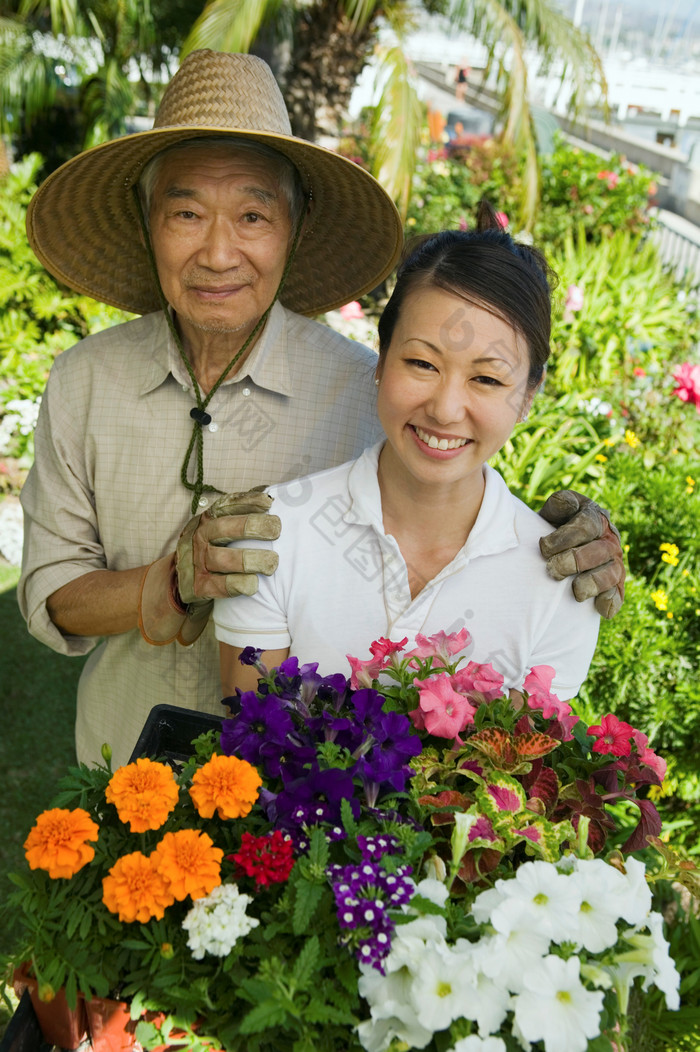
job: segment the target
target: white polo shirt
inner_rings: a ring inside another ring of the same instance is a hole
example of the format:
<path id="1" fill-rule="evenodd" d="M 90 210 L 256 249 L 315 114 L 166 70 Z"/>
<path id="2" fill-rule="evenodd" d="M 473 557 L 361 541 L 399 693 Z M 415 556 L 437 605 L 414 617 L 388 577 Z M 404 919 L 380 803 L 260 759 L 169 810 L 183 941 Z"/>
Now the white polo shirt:
<path id="1" fill-rule="evenodd" d="M 519 687 L 532 666 L 546 663 L 556 669 L 552 689 L 562 700 L 574 697 L 585 677 L 596 645 L 599 617 L 591 601 L 580 604 L 573 597 L 570 580 L 556 582 L 547 575 L 537 541 L 553 528 L 510 493 L 499 473 L 485 465 L 485 491 L 478 517 L 462 550 L 415 598 L 411 598 L 406 564 L 394 538 L 384 532 L 377 472 L 380 442 L 365 451 L 358 460 L 268 490 L 283 524 L 280 539 L 254 545 L 274 548 L 279 554 L 279 569 L 270 577 L 259 576 L 259 591 L 253 596 L 216 600 L 214 613 L 216 637 L 240 648 L 250 645 L 266 650 L 287 648 L 303 662 L 318 662 L 320 674 L 350 673 L 346 655 L 368 660 L 370 643 L 381 636 L 397 641 L 407 636 L 411 645 L 417 633 L 454 632 L 465 626 L 473 637 L 464 655 L 478 662 L 489 662 L 504 675 L 505 687 Z"/>

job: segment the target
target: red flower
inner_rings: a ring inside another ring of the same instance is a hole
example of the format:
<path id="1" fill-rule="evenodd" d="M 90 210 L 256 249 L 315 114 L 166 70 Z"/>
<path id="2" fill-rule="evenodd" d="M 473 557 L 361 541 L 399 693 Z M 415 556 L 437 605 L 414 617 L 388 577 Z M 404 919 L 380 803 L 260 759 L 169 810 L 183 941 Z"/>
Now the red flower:
<path id="1" fill-rule="evenodd" d="M 235 862 L 237 866 L 236 877 L 243 875 L 254 878 L 257 888 L 266 887 L 273 883 L 282 883 L 288 879 L 294 864 L 292 841 L 285 839 L 279 829 L 268 835 L 256 837 L 248 833 L 242 834 L 240 851 L 226 858 Z"/>
<path id="2" fill-rule="evenodd" d="M 611 754 L 617 756 L 628 756 L 631 752 L 631 738 L 635 728 L 611 714 L 602 717 L 600 725 L 588 727 L 588 734 L 598 739 L 592 747 L 592 751 L 605 754 Z"/>
<path id="3" fill-rule="evenodd" d="M 404 637 L 401 641 L 397 642 L 392 641 L 381 636 L 379 639 L 371 643 L 370 648 L 370 652 L 375 658 L 384 659 L 388 656 L 403 649 L 405 645 L 408 641 L 408 637 Z"/>

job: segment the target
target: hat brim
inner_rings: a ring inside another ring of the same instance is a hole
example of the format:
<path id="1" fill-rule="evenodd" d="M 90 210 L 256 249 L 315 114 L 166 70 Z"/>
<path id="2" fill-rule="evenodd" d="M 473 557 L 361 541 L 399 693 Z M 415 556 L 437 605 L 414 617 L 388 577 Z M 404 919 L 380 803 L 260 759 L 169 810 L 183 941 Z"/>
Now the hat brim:
<path id="1" fill-rule="evenodd" d="M 285 155 L 295 164 L 307 189 L 312 191 L 312 210 L 280 297 L 281 304 L 300 314 L 315 315 L 336 308 L 376 288 L 393 271 L 404 241 L 401 220 L 393 202 L 375 179 L 358 165 L 324 148 L 294 137 L 265 132 L 230 131 L 217 127 L 166 127 L 126 136 L 89 149 L 54 171 L 34 194 L 27 212 L 27 232 L 30 245 L 45 268 L 58 280 L 78 292 L 133 313 L 146 314 L 161 307 L 143 243 L 132 189 L 146 163 L 163 149 L 188 139 L 212 136 L 261 142 Z"/>

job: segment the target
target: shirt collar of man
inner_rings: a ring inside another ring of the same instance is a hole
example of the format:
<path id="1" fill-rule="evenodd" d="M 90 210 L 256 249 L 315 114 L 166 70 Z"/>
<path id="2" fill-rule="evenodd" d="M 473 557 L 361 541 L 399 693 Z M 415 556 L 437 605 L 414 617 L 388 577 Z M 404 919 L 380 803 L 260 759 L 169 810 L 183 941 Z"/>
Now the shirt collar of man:
<path id="1" fill-rule="evenodd" d="M 462 552 L 467 559 L 477 555 L 497 554 L 514 547 L 519 543 L 516 526 L 514 500 L 503 479 L 497 471 L 486 464 L 484 495 L 479 513 Z M 381 440 L 373 446 L 366 449 L 352 466 L 348 478 L 348 490 L 351 502 L 344 517 L 346 522 L 374 527 L 378 532 L 383 533 L 381 502 L 377 473 L 379 454 L 385 440 Z"/>
<path id="2" fill-rule="evenodd" d="M 248 379 L 258 386 L 272 392 L 291 397 L 295 394 L 293 387 L 285 332 L 288 324 L 287 311 L 277 301 L 273 306 L 262 333 L 253 348 L 242 369 L 223 382 L 222 387 Z M 140 394 L 147 394 L 165 381 L 169 374 L 180 384 L 191 388 L 191 381 L 183 364 L 164 318 L 162 327 L 151 351 L 150 361 L 145 373 Z"/>

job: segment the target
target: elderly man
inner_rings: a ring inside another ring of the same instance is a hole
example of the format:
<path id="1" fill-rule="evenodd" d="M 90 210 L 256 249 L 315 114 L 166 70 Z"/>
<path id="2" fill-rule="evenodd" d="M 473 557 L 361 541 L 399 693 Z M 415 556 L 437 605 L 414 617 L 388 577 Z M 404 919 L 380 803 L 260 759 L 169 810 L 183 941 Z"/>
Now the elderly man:
<path id="1" fill-rule="evenodd" d="M 28 232 L 32 247 L 49 271 L 72 288 L 144 316 L 88 338 L 55 360 L 37 426 L 35 463 L 22 493 L 26 524 L 25 557 L 18 598 L 31 633 L 64 655 L 90 654 L 79 684 L 76 741 L 79 760 L 98 762 L 102 743 L 111 744 L 115 764 L 127 760 L 152 705 L 163 702 L 216 712 L 219 708 L 218 659 L 208 615 L 212 597 L 254 591 L 257 573 L 273 572 L 268 553 L 223 548 L 228 539 L 271 537 L 279 526 L 261 493 L 240 494 L 255 486 L 289 479 L 351 459 L 377 438 L 373 379 L 376 355 L 304 316 L 323 313 L 376 287 L 391 272 L 401 245 L 401 224 L 391 200 L 366 172 L 337 155 L 293 137 L 281 95 L 269 68 L 255 57 L 202 51 L 189 55 L 166 90 L 152 130 L 101 145 L 76 157 L 48 178 L 29 205 Z M 558 557 L 558 573 L 600 567 L 578 579 L 582 596 L 613 589 L 622 575 L 619 548 L 603 514 L 590 504 L 549 552 L 585 544 Z"/>

